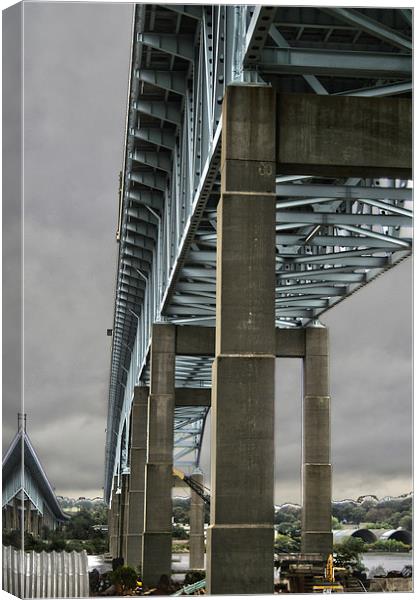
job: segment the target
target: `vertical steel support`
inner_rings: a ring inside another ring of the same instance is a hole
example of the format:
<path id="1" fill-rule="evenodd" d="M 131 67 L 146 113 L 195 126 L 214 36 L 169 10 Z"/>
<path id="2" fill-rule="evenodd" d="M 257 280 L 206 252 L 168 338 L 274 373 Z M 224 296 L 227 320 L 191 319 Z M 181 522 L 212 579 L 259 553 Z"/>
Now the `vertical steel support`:
<path id="1" fill-rule="evenodd" d="M 302 472 L 303 494 L 302 521 L 302 553 L 321 553 L 325 558 L 332 552 L 333 542 L 331 528 L 331 475 L 330 452 L 330 402 L 329 379 L 329 352 L 328 329 L 320 324 L 306 328 L 306 352 L 304 360 L 303 425 L 303 459 Z"/>
<path id="2" fill-rule="evenodd" d="M 142 570 L 142 556 L 144 525 L 144 492 L 147 437 L 148 390 L 146 387 L 135 387 L 132 408 L 131 421 L 132 425 L 131 432 L 130 457 L 130 481 L 128 507 L 127 539 L 126 556 L 126 564 Z"/>
<path id="3" fill-rule="evenodd" d="M 204 556 L 205 552 L 204 535 L 204 500 L 193 490 L 191 490 L 190 523 L 190 536 L 189 543 L 190 551 L 189 558 L 190 562 L 189 567 L 191 569 L 204 569 Z M 202 473 L 193 473 L 192 478 L 201 486 L 203 482 L 203 477 Z"/>
<path id="4" fill-rule="evenodd" d="M 171 575 L 172 518 L 172 486 L 174 419 L 175 373 L 175 325 L 160 323 L 152 325 L 150 377 L 150 391 L 148 407 L 148 432 L 147 459 L 145 479 L 145 518 L 143 542 L 143 580 L 147 586 L 156 586 L 161 575 Z"/>
<path id="5" fill-rule="evenodd" d="M 267 86 L 235 85 L 227 88 L 223 106 L 221 177 L 222 193 L 217 212 L 217 275 L 216 352 L 212 378 L 211 443 L 212 495 L 207 557 L 207 589 L 210 594 L 273 594 L 273 585 L 274 423 L 275 306 L 275 140 L 276 128 L 275 91 Z"/>

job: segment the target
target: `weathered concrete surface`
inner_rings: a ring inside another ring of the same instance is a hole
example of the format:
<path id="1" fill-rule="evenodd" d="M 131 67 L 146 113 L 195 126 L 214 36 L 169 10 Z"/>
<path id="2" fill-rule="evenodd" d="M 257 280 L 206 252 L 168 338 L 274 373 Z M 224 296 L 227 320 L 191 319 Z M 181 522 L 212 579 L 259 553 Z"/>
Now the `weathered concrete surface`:
<path id="1" fill-rule="evenodd" d="M 192 356 L 196 355 L 201 356 L 214 356 L 215 348 L 215 327 L 189 326 L 182 326 L 178 325 L 176 328 L 176 354 Z"/>
<path id="2" fill-rule="evenodd" d="M 407 179 L 411 177 L 412 159 L 412 129 L 411 100 L 404 98 L 367 98 L 344 96 L 329 96 L 310 94 L 278 94 L 277 110 L 278 127 L 277 131 L 278 141 L 278 172 L 283 174 L 302 173 L 317 174 L 327 176 L 354 176 L 373 177 L 382 176 Z"/>
<path id="3" fill-rule="evenodd" d="M 328 331 L 326 327 L 306 327 L 306 355 L 304 359 L 303 435 L 303 455 L 302 476 L 303 482 L 302 533 L 302 553 L 308 553 L 319 552 L 326 558 L 332 551 L 333 539 L 331 529 L 331 474 L 332 470 L 330 462 L 330 407 L 329 374 L 329 352 Z"/>
<path id="4" fill-rule="evenodd" d="M 126 563 L 135 568 L 142 567 L 142 556 L 144 525 L 144 500 L 147 435 L 148 391 L 148 387 L 136 387 L 134 390 L 134 397 L 132 406 L 131 421 L 130 470 L 130 480 L 128 510 L 128 518 L 126 548 Z"/>
<path id="5" fill-rule="evenodd" d="M 215 355 L 215 327 L 185 326 L 176 326 L 176 355 L 201 356 L 209 356 L 211 357 Z M 279 358 L 302 358 L 305 354 L 305 328 L 300 328 L 286 329 L 280 328 L 276 328 L 276 356 Z M 187 405 L 185 404 L 177 404 L 182 401 L 178 396 L 178 392 L 183 394 L 183 387 L 176 390 L 176 405 Z M 201 392 L 203 395 L 206 391 L 201 388 Z"/>
<path id="6" fill-rule="evenodd" d="M 155 586 L 162 574 L 171 575 L 172 513 L 172 483 L 175 387 L 175 325 L 159 323 L 153 325 L 152 331 L 150 377 L 150 392 L 148 402 L 148 432 L 147 459 L 145 479 L 145 519 L 144 524 L 142 565 L 143 569 L 143 580 L 147 586 Z"/>
<path id="7" fill-rule="evenodd" d="M 175 388 L 175 407 L 192 406 L 202 406 L 211 407 L 211 388 Z"/>
<path id="8" fill-rule="evenodd" d="M 211 413 L 211 469 L 212 473 L 211 522 L 208 533 L 207 556 L 207 589 L 210 594 L 273 593 L 272 557 L 273 553 L 274 384 L 275 336 L 274 302 L 275 289 L 275 94 L 268 86 L 242 86 L 228 87 L 223 106 L 222 175 L 222 194 L 217 211 L 217 274 L 216 357 L 213 365 Z"/>
<path id="9" fill-rule="evenodd" d="M 281 358 L 303 358 L 305 355 L 305 328 L 300 328 L 286 329 L 276 328 L 276 357 Z"/>
<path id="10" fill-rule="evenodd" d="M 118 549 L 119 539 L 119 505 L 120 495 L 116 493 L 118 484 L 118 477 L 114 475 L 113 482 L 113 486 L 111 499 L 110 518 L 110 523 L 111 525 L 109 537 L 109 551 L 112 557 L 115 558 L 118 556 L 119 547 Z"/>
<path id="11" fill-rule="evenodd" d="M 191 490 L 190 521 L 190 533 L 189 544 L 190 552 L 189 556 L 190 564 L 190 569 L 204 569 L 204 563 L 205 546 L 204 537 L 204 501 L 195 491 Z M 196 473 L 191 476 L 198 484 L 202 485 L 203 481 L 203 475 L 200 473 Z"/>
<path id="12" fill-rule="evenodd" d="M 128 524 L 128 505 L 129 483 L 129 474 L 122 474 L 121 495 L 121 504 L 119 522 L 120 522 L 119 551 L 119 556 L 123 557 L 125 562 L 126 560 L 127 530 Z"/>

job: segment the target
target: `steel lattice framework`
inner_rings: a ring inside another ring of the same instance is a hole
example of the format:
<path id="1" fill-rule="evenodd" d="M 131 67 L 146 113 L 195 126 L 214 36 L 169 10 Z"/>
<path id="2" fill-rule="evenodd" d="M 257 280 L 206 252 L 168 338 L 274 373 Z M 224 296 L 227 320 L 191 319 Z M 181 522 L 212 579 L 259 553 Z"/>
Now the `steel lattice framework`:
<path id="1" fill-rule="evenodd" d="M 410 9 L 366 9 L 260 6 L 162 5 L 137 5 L 135 11 L 123 171 L 121 177 L 118 234 L 119 248 L 116 285 L 105 466 L 105 499 L 109 499 L 112 476 L 127 469 L 128 422 L 134 386 L 148 383 L 148 357 L 151 323 L 158 321 L 215 326 L 216 207 L 220 188 L 219 170 L 221 130 L 221 108 L 225 87 L 232 82 L 256 82 L 273 86 L 281 91 L 359 96 L 409 95 L 411 91 L 412 18 Z M 351 178 L 327 179 L 304 173 L 293 176 L 277 176 L 276 273 L 276 322 L 279 327 L 303 326 L 412 253 L 412 183 L 404 180 Z M 208 408 L 176 408 L 174 463 L 186 467 L 198 464 L 203 431 Z M 211 386 L 211 359 L 182 356 L 176 360 L 176 386 Z"/>

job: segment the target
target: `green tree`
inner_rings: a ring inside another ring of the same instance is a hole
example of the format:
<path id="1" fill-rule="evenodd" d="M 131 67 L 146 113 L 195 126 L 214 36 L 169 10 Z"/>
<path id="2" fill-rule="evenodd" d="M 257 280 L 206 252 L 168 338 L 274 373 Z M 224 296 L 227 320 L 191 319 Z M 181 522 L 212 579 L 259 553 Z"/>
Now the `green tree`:
<path id="1" fill-rule="evenodd" d="M 399 522 L 399 526 L 411 532 L 412 530 L 412 515 L 406 514 L 401 518 Z"/>
<path id="2" fill-rule="evenodd" d="M 277 534 L 275 538 L 275 542 L 274 546 L 275 552 L 280 553 L 286 553 L 284 554 L 294 553 L 299 551 L 299 546 L 297 542 L 289 536 L 281 534 Z"/>
<path id="3" fill-rule="evenodd" d="M 353 571 L 361 571 L 365 568 L 360 558 L 360 554 L 366 551 L 365 544 L 361 538 L 350 537 L 342 543 L 334 545 L 334 560 L 335 566 L 348 568 Z"/>
<path id="4" fill-rule="evenodd" d="M 373 543 L 368 545 L 368 550 L 372 551 L 387 552 L 408 552 L 411 547 L 399 541 L 395 540 L 378 540 Z"/>

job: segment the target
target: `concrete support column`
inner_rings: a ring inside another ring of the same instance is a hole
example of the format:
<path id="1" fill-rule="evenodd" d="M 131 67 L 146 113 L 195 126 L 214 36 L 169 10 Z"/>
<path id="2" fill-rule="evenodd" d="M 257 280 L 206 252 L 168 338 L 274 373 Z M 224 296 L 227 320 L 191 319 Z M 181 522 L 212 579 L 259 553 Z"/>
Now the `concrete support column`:
<path id="1" fill-rule="evenodd" d="M 190 523 L 190 536 L 189 543 L 190 553 L 189 557 L 190 563 L 189 565 L 190 569 L 204 569 L 204 556 L 205 552 L 204 531 L 204 501 L 195 491 L 191 490 Z M 200 473 L 194 473 L 192 477 L 199 485 L 203 485 L 203 475 Z"/>
<path id="2" fill-rule="evenodd" d="M 121 490 L 120 503 L 119 526 L 119 549 L 118 556 L 123 557 L 125 562 L 126 554 L 126 533 L 128 505 L 129 474 L 123 473 L 121 479 Z"/>
<path id="3" fill-rule="evenodd" d="M 135 387 L 131 416 L 130 473 L 128 508 L 127 537 L 126 556 L 125 563 L 142 571 L 142 556 L 144 525 L 144 494 L 147 436 L 148 392 L 147 387 Z"/>
<path id="4" fill-rule="evenodd" d="M 208 533 L 207 558 L 207 591 L 211 594 L 273 594 L 274 456 L 275 265 L 275 93 L 269 86 L 235 85 L 227 88 L 223 104 L 222 157 L 221 161 L 222 193 L 217 212 L 217 295 L 216 318 L 216 357 L 213 365 L 211 411 L 211 466 L 212 474 L 211 521 Z"/>
<path id="5" fill-rule="evenodd" d="M 113 559 L 114 558 L 118 557 L 118 552 L 119 548 L 118 544 L 119 536 L 119 514 L 120 494 L 117 494 L 118 484 L 118 476 L 114 476 L 114 480 L 112 494 L 111 510 L 112 516 L 112 522 L 110 542 L 110 553 Z"/>
<path id="6" fill-rule="evenodd" d="M 319 325 L 306 327 L 306 353 L 304 361 L 303 433 L 303 459 L 302 472 L 303 494 L 302 521 L 302 553 L 322 553 L 325 558 L 332 552 L 333 542 L 331 528 L 331 475 L 330 452 L 330 408 L 328 328 Z"/>
<path id="7" fill-rule="evenodd" d="M 153 325 L 151 343 L 150 384 L 148 408 L 148 432 L 147 459 L 145 479 L 145 516 L 143 542 L 143 581 L 148 586 L 155 586 L 162 574 L 171 575 L 172 529 L 172 485 L 175 389 L 175 325 L 160 323 Z"/>

